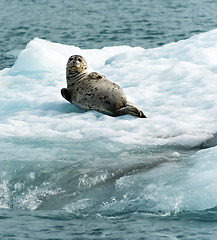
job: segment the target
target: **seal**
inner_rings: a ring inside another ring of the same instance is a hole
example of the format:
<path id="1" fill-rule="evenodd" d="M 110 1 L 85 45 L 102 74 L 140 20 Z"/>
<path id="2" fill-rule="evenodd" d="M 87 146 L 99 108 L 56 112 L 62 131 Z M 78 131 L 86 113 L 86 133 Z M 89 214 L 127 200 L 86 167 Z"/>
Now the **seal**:
<path id="1" fill-rule="evenodd" d="M 79 108 L 86 111 L 93 110 L 115 117 L 123 115 L 130 115 L 142 118 L 147 118 L 142 111 L 141 111 L 128 101 L 124 93 L 120 87 L 116 84 L 110 81 L 103 75 L 99 73 L 95 72 L 91 72 L 88 68 L 87 63 L 83 57 L 79 55 L 72 55 L 68 60 L 66 67 L 66 74 L 67 88 L 61 88 L 61 94 L 65 99 Z"/>

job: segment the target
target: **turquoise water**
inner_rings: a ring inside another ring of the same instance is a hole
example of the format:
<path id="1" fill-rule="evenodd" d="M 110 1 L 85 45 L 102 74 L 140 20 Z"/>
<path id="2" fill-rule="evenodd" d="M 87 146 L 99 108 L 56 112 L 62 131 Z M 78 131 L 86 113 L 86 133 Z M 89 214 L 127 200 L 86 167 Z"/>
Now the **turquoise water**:
<path id="1" fill-rule="evenodd" d="M 0 20 L 1 26 L 0 43 L 0 69 L 11 66 L 14 62 L 20 50 L 24 49 L 27 43 L 35 37 L 41 38 L 55 42 L 72 45 L 87 49 L 121 45 L 136 46 L 147 48 L 151 48 L 164 45 L 164 44 L 188 38 L 193 35 L 213 29 L 217 27 L 216 16 L 217 18 L 217 5 L 216 1 L 202 0 L 181 1 L 177 0 L 173 1 L 167 0 L 160 1 L 156 0 L 123 0 L 101 1 L 73 0 L 73 2 L 68 0 L 59 1 L 55 0 L 43 0 L 35 1 L 31 0 L 13 1 L 13 4 L 8 4 L 7 0 L 0 0 Z"/>
<path id="2" fill-rule="evenodd" d="M 217 239 L 217 205 L 215 201 L 215 175 L 203 161 L 203 155 L 197 159 L 197 151 L 210 146 L 183 147 L 179 146 L 145 146 L 138 144 L 127 145 L 112 142 L 105 138 L 74 140 L 60 136 L 41 137 L 39 131 L 39 137 L 14 136 L 0 137 L 0 239 L 189 239 Z M 162 46 L 168 43 L 188 38 L 193 35 L 216 28 L 217 3 L 210 1 L 159 1 L 155 0 L 143 1 L 134 0 L 90 1 L 44 1 L 14 0 L 10 2 L 4 0 L 0 0 L 1 43 L 0 69 L 8 68 L 13 65 L 20 51 L 24 49 L 27 43 L 35 37 L 41 38 L 63 44 L 74 45 L 84 49 L 97 49 L 107 46 L 117 46 L 121 45 L 138 46 L 149 49 Z M 22 102 L 18 107 L 12 100 L 9 110 L 4 105 L 0 114 L 2 121 L 20 108 L 20 114 L 32 119 L 25 111 L 30 107 Z M 56 105 L 44 105 L 42 114 L 56 116 L 53 110 L 60 114 L 79 111 L 63 103 L 63 107 Z M 200 173 L 206 181 L 206 171 L 212 186 L 206 191 L 196 185 L 200 180 Z M 92 121 L 102 115 L 89 115 Z M 210 164 L 216 169 L 214 159 Z M 209 198 L 209 192 L 214 196 Z"/>

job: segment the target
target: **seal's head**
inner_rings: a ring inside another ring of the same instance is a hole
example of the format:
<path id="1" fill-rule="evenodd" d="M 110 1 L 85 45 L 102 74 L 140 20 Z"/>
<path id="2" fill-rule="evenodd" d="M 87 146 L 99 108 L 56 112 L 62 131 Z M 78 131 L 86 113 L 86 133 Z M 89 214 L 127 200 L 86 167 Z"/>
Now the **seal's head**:
<path id="1" fill-rule="evenodd" d="M 67 65 L 67 69 L 71 71 L 82 72 L 82 71 L 87 69 L 87 67 L 88 69 L 87 64 L 85 60 L 82 56 L 78 55 L 72 55 L 68 60 Z"/>

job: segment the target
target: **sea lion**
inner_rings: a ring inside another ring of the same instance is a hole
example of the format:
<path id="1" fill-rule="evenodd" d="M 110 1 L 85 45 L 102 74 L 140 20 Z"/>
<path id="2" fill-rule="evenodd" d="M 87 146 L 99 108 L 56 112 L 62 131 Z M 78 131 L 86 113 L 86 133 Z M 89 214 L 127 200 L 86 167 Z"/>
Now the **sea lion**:
<path id="1" fill-rule="evenodd" d="M 67 88 L 61 88 L 61 94 L 65 99 L 79 108 L 86 111 L 93 110 L 115 117 L 127 114 L 142 118 L 146 118 L 143 112 L 138 109 L 129 102 L 121 88 L 116 84 L 110 81 L 103 75 L 96 72 L 90 72 L 88 68 L 87 64 L 85 60 L 82 56 L 78 55 L 72 55 L 68 60 L 66 68 L 66 72 Z"/>

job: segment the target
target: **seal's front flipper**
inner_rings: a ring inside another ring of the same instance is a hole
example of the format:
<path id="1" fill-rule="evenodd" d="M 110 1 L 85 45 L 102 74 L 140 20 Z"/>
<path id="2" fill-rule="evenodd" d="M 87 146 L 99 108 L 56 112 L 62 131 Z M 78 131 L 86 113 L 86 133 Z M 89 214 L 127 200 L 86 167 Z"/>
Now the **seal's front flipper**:
<path id="1" fill-rule="evenodd" d="M 124 115 L 130 115 L 141 118 L 146 118 L 146 117 L 143 112 L 138 109 L 135 107 L 131 105 L 127 105 L 126 107 L 121 108 L 117 111 L 117 115 L 119 116 Z"/>
<path id="2" fill-rule="evenodd" d="M 71 103 L 71 98 L 69 93 L 67 89 L 66 88 L 62 88 L 61 90 L 61 94 L 65 99 Z"/>

